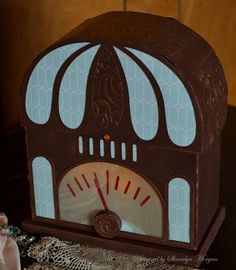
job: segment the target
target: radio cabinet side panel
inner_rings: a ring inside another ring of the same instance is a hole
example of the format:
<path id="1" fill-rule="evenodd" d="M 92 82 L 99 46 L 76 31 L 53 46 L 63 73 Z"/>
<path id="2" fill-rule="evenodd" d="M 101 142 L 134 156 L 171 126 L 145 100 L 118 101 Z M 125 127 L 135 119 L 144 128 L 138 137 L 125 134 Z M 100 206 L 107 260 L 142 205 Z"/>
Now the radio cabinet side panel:
<path id="1" fill-rule="evenodd" d="M 221 137 L 220 135 L 215 139 L 215 143 L 211 145 L 211 147 L 206 151 L 199 154 L 199 185 L 197 203 L 197 212 L 196 235 L 196 245 L 200 245 L 199 244 L 213 219 L 217 212 L 220 206 L 219 203 L 219 182 L 220 160 L 220 143 Z"/>

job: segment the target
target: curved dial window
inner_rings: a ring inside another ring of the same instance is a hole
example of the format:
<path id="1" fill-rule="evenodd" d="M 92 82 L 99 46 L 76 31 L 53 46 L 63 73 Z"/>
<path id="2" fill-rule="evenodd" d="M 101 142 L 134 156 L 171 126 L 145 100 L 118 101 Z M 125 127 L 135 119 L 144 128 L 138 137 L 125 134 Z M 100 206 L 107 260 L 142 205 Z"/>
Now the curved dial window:
<path id="1" fill-rule="evenodd" d="M 78 128 L 81 123 L 83 119 L 85 108 L 85 104 L 86 88 L 88 75 L 92 62 L 97 51 L 99 47 L 98 45 L 87 50 L 77 57 L 70 65 L 67 69 L 65 73 L 61 82 L 60 90 L 59 95 L 59 111 L 61 119 L 65 126 L 72 129 Z"/>
<path id="2" fill-rule="evenodd" d="M 58 71 L 61 66 L 66 59 L 73 53 L 77 50 L 88 44 L 89 43 L 77 43 L 63 46 L 51 51 L 47 54 L 37 63 L 32 72 L 29 79 L 27 87 L 25 103 L 26 108 L 26 112 L 31 121 L 38 124 L 45 124 L 48 120 L 50 115 L 51 109 L 52 97 L 54 81 Z"/>
<path id="3" fill-rule="evenodd" d="M 162 206 L 161 201 L 157 192 L 153 186 L 140 176 L 134 172 L 121 166 L 109 163 L 97 162 L 93 162 L 77 166 L 68 172 L 63 178 L 60 184 L 59 191 L 59 195 L 60 219 L 81 224 L 92 225 L 92 218 L 98 213 L 103 210 L 108 210 L 113 212 L 120 217 L 122 224 L 121 231 L 144 235 L 149 235 L 158 237 L 162 237 Z"/>
<path id="4" fill-rule="evenodd" d="M 167 66 L 155 58 L 147 54 L 134 49 L 126 48 L 141 60 L 147 67 L 151 72 L 155 78 L 160 88 L 164 101 L 168 133 L 170 138 L 173 143 L 179 146 L 188 146 L 194 141 L 196 133 L 196 124 L 195 115 L 192 103 L 188 93 L 184 85 L 172 70 Z"/>
<path id="5" fill-rule="evenodd" d="M 150 140 L 154 138 L 157 132 L 158 128 L 158 107 L 156 97 L 153 89 L 148 79 L 140 67 L 127 55 L 118 49 L 116 47 L 115 50 L 121 63 L 126 79 L 128 86 L 129 97 L 131 117 L 132 124 L 134 129 L 136 133 L 141 139 L 146 140 Z"/>

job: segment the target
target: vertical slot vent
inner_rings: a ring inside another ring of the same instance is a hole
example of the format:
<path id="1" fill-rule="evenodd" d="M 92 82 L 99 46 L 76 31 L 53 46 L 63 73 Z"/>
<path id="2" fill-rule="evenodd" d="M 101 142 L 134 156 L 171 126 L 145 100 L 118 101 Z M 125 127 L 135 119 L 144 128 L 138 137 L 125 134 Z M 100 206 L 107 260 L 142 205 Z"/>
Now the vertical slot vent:
<path id="1" fill-rule="evenodd" d="M 132 149 L 132 158 L 134 162 L 137 162 L 137 145 L 135 144 L 133 144 Z"/>
<path id="2" fill-rule="evenodd" d="M 98 144 L 98 153 L 100 157 L 104 157 L 105 155 L 105 143 L 106 143 L 103 139 L 97 140 L 99 141 L 93 139 L 92 137 L 88 138 L 88 140 L 82 136 L 78 136 L 78 146 L 79 154 L 84 154 L 88 153 L 90 155 L 94 155 L 95 147 L 95 143 Z M 115 141 L 110 141 L 110 153 L 106 153 L 113 159 L 117 156 L 116 153 L 117 150 L 121 155 L 121 159 L 123 160 L 127 160 L 127 147 L 129 148 L 131 147 L 124 142 L 120 143 L 117 143 L 118 150 L 116 149 L 116 145 Z M 128 154 L 128 159 L 131 158 L 131 160 L 135 162 L 137 162 L 138 157 L 136 156 L 138 155 L 137 151 L 137 145 L 132 143 L 131 148 L 131 157 Z M 88 145 L 88 148 L 85 146 Z"/>
<path id="3" fill-rule="evenodd" d="M 110 147 L 111 158 L 115 158 L 115 143 L 116 142 L 112 141 L 111 140 Z"/>
<path id="4" fill-rule="evenodd" d="M 104 140 L 101 139 L 100 142 L 100 156 L 103 157 L 104 157 L 104 151 L 105 153 L 104 146 Z"/>
<path id="5" fill-rule="evenodd" d="M 83 154 L 83 137 L 81 136 L 80 135 L 78 140 L 79 144 L 79 153 L 82 154 Z"/>
<path id="6" fill-rule="evenodd" d="M 89 154 L 92 155 L 94 154 L 94 143 L 93 138 L 89 138 Z"/>
<path id="7" fill-rule="evenodd" d="M 126 160 L 126 144 L 123 142 L 121 145 L 121 152 L 122 160 Z"/>

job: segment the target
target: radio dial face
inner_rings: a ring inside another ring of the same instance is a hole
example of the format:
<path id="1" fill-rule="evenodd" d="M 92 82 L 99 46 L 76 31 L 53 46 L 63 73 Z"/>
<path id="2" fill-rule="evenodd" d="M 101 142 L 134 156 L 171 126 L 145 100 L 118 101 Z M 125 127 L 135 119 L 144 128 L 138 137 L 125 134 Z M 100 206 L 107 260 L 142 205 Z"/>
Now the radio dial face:
<path id="1" fill-rule="evenodd" d="M 101 162 L 92 162 L 76 166 L 65 174 L 60 183 L 59 190 L 59 211 L 61 220 L 85 225 L 94 226 L 95 230 L 102 236 L 108 238 L 112 238 L 118 235 L 120 231 L 149 236 L 162 237 L 162 226 L 163 222 L 162 217 L 162 205 L 160 197 L 155 187 L 142 177 L 133 171 L 122 166 L 116 164 Z"/>

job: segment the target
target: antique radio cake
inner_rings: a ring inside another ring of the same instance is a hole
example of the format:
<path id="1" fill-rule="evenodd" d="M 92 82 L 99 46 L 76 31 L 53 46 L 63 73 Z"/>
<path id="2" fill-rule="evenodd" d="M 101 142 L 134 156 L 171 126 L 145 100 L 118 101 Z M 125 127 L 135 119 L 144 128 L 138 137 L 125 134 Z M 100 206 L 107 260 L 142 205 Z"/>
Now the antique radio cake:
<path id="1" fill-rule="evenodd" d="M 174 19 L 133 12 L 110 12 L 86 21 L 37 57 L 27 71 L 22 88 L 22 122 L 25 128 L 28 154 L 29 179 L 31 194 L 32 218 L 24 222 L 24 227 L 27 232 L 49 234 L 62 238 L 98 246 L 155 257 L 161 255 L 175 254 L 179 258 L 187 256 L 193 260 L 186 263 L 195 266 L 199 265 L 198 255 L 205 255 L 224 219 L 224 208 L 219 206 L 219 179 L 221 131 L 226 118 L 227 98 L 227 87 L 221 65 L 212 48 L 197 34 Z"/>

